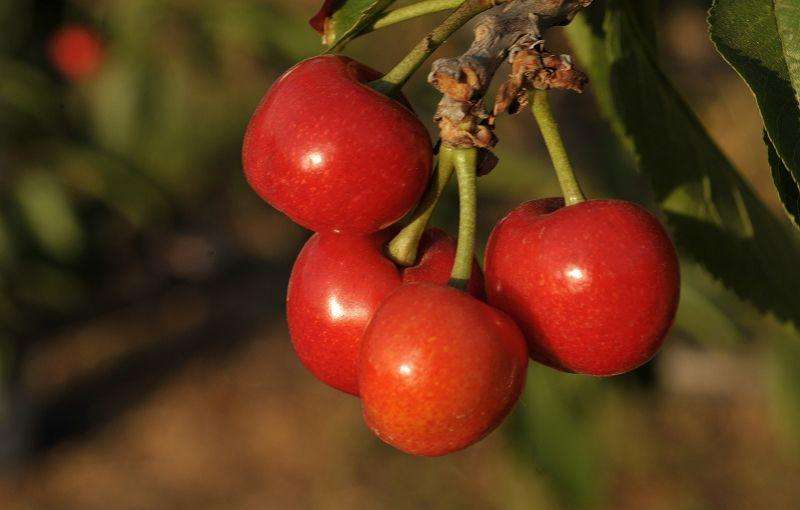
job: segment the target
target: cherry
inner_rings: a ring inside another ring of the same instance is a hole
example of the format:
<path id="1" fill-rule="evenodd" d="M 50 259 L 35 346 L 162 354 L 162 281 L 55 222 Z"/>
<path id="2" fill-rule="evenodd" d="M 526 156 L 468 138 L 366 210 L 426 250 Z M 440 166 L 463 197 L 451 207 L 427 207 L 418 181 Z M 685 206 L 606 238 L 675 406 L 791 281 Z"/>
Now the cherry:
<path id="1" fill-rule="evenodd" d="M 526 334 L 531 356 L 537 361 L 563 371 L 600 376 L 616 375 L 635 369 L 652 358 L 661 346 L 674 318 L 679 298 L 680 279 L 678 261 L 674 247 L 660 222 L 645 209 L 632 203 L 616 200 L 592 200 L 565 207 L 562 199 L 551 198 L 529 202 L 512 211 L 496 226 L 489 239 L 485 260 L 488 298 L 490 303 L 512 316 Z"/>
<path id="2" fill-rule="evenodd" d="M 326 55 L 304 61 L 289 70 L 275 83 L 262 100 L 248 126 L 243 148 L 243 162 L 248 182 L 263 199 L 301 225 L 318 232 L 371 233 L 389 226 L 404 216 L 421 197 L 431 172 L 432 148 L 426 128 L 407 106 L 370 88 L 366 83 L 379 78 L 379 73 L 344 56 Z"/>
<path id="3" fill-rule="evenodd" d="M 358 356 L 363 335 L 374 313 L 386 297 L 404 282 L 424 281 L 447 284 L 455 255 L 455 241 L 439 229 L 428 229 L 422 237 L 417 265 L 400 270 L 381 252 L 391 235 L 386 231 L 366 236 L 347 234 L 318 233 L 311 237 L 296 260 L 289 283 L 287 302 L 287 315 L 291 339 L 300 360 L 315 376 L 332 387 L 354 395 L 358 395 Z M 483 297 L 483 278 L 479 267 L 475 263 L 469 289 L 474 296 Z"/>
<path id="4" fill-rule="evenodd" d="M 403 283 L 427 282 L 445 285 L 449 282 L 456 254 L 457 241 L 449 236 L 445 231 L 435 228 L 428 228 L 421 237 L 419 247 L 418 264 L 403 269 Z M 477 262 L 473 260 L 471 275 L 468 285 L 467 290 L 474 297 L 481 300 L 485 300 L 485 287 L 483 273 Z"/>
<path id="5" fill-rule="evenodd" d="M 366 423 L 382 440 L 407 453 L 426 456 L 438 456 L 462 449 L 480 440 L 498 426 L 517 401 L 523 388 L 528 360 L 527 349 L 521 332 L 508 316 L 463 292 L 446 286 L 427 283 L 410 283 L 402 286 L 391 294 L 376 313 L 365 335 L 360 360 L 360 390 Z"/>
<path id="6" fill-rule="evenodd" d="M 66 25 L 52 35 L 48 44 L 48 55 L 53 66 L 68 79 L 75 81 L 89 77 L 97 72 L 102 63 L 104 50 L 102 41 L 94 31 L 81 25 Z"/>

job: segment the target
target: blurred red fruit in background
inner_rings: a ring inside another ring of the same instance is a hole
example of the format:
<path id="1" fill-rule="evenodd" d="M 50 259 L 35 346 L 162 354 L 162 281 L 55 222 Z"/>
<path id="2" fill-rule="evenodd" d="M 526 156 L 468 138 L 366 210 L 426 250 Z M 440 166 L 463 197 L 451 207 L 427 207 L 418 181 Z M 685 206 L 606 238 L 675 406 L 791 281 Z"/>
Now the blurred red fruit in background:
<path id="1" fill-rule="evenodd" d="M 102 64 L 104 53 L 104 45 L 98 34 L 91 29 L 80 25 L 66 25 L 54 33 L 50 38 L 47 49 L 49 58 L 54 68 L 71 81 L 77 81 L 92 76 L 98 71 Z"/>

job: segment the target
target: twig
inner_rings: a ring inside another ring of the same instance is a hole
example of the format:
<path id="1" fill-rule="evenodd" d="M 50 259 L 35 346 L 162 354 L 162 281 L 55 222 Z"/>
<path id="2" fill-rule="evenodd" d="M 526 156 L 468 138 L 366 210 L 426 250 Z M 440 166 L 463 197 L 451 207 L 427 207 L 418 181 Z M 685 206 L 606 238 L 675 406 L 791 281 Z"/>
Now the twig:
<path id="1" fill-rule="evenodd" d="M 511 0 L 466 0 L 415 46 L 403 59 L 381 78 L 372 84 L 375 89 L 387 95 L 391 95 L 400 90 L 409 78 L 441 44 L 466 23 L 481 13 L 499 4 L 508 2 Z"/>
<path id="2" fill-rule="evenodd" d="M 492 119 L 485 110 L 483 97 L 499 67 L 509 55 L 513 58 L 525 51 L 543 51 L 542 34 L 551 27 L 568 24 L 578 11 L 590 4 L 593 0 L 513 0 L 502 7 L 478 17 L 474 33 L 474 40 L 467 52 L 456 58 L 440 59 L 434 62 L 428 81 L 443 94 L 435 118 L 440 130 L 442 142 L 455 147 L 469 147 L 492 148 L 497 142 L 492 129 Z M 555 81 L 549 84 L 550 88 L 561 88 L 559 82 Z M 543 64 L 540 68 L 548 67 Z M 520 95 L 514 94 L 515 99 Z"/>

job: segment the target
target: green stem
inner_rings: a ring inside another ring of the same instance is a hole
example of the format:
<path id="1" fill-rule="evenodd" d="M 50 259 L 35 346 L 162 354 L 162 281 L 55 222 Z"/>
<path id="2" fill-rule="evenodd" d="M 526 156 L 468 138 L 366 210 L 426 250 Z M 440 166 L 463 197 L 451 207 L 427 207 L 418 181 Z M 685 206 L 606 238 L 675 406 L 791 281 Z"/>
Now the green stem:
<path id="1" fill-rule="evenodd" d="M 536 90 L 530 92 L 529 96 L 533 114 L 538 124 L 553 163 L 566 205 L 573 205 L 584 202 L 586 198 L 577 180 L 550 104 L 547 91 Z"/>
<path id="2" fill-rule="evenodd" d="M 463 4 L 465 0 L 424 0 L 417 3 L 402 7 L 388 12 L 382 15 L 366 30 L 361 33 L 366 33 L 408 20 L 425 15 L 439 12 L 455 8 Z"/>
<path id="3" fill-rule="evenodd" d="M 392 69 L 385 75 L 371 84 L 373 88 L 387 95 L 392 95 L 401 89 L 406 82 L 431 54 L 457 30 L 475 16 L 501 2 L 500 0 L 466 0 L 438 26 L 426 36 Z"/>
<path id="4" fill-rule="evenodd" d="M 420 240 L 437 205 L 442 194 L 452 175 L 454 168 L 453 153 L 451 149 L 443 147 L 439 154 L 438 163 L 427 191 L 414 213 L 410 222 L 388 245 L 388 255 L 397 264 L 407 267 L 416 263 Z"/>
<path id="5" fill-rule="evenodd" d="M 478 150 L 474 148 L 452 148 L 455 169 L 458 180 L 460 203 L 459 233 L 455 259 L 451 275 L 450 285 L 461 290 L 466 290 L 471 276 L 474 254 L 477 214 L 477 158 Z"/>

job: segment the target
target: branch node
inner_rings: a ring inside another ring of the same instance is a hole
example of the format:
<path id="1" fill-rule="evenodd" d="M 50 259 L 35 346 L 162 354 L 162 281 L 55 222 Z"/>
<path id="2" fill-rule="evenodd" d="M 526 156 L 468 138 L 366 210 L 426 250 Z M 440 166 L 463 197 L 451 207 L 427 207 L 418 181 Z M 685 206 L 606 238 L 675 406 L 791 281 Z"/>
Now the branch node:
<path id="1" fill-rule="evenodd" d="M 592 3 L 592 0 L 518 0 L 506 1 L 490 0 L 493 5 L 505 5 L 478 17 L 471 46 L 463 55 L 453 58 L 444 58 L 434 61 L 428 82 L 443 94 L 434 119 L 439 126 L 442 142 L 454 147 L 476 147 L 489 150 L 498 143 L 493 131 L 495 116 L 504 111 L 515 112 L 524 104 L 527 88 L 549 88 L 582 91 L 587 82 L 585 74 L 573 68 L 570 56 L 550 54 L 544 48 L 543 31 L 554 26 L 568 24 L 578 11 Z M 507 57 L 512 62 L 512 74 L 501 89 L 491 116 L 485 111 L 483 98 L 497 70 Z M 496 157 L 492 161 L 489 168 L 496 163 Z"/>
<path id="2" fill-rule="evenodd" d="M 537 44 L 534 48 L 516 50 L 511 59 L 512 71 L 507 81 L 501 85 L 496 96 L 493 112 L 492 119 L 504 112 L 514 115 L 527 105 L 527 92 L 534 89 L 541 90 L 559 89 L 582 93 L 588 82 L 588 75 L 573 67 L 572 58 L 568 55 L 557 55 L 549 52 L 545 49 L 543 44 Z"/>

